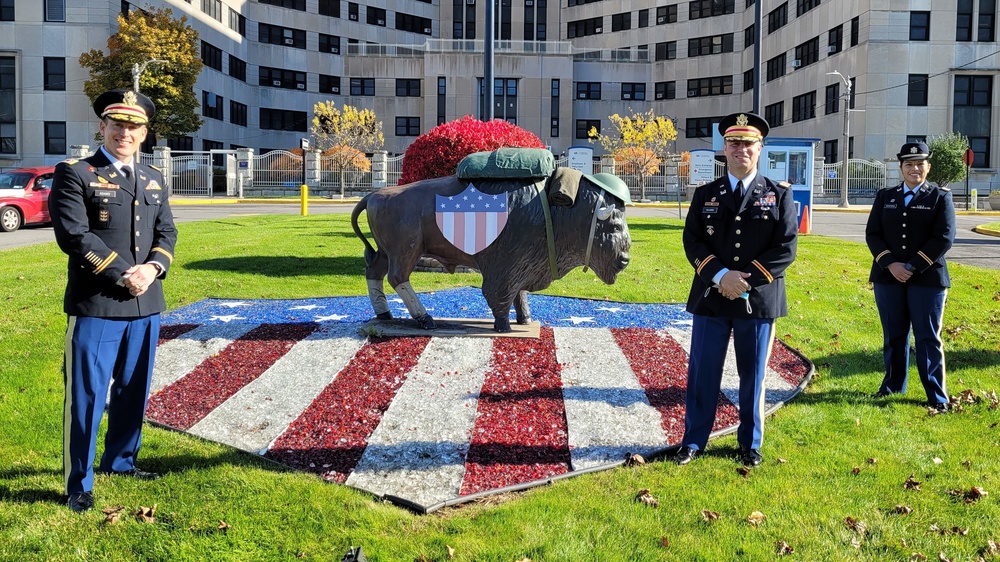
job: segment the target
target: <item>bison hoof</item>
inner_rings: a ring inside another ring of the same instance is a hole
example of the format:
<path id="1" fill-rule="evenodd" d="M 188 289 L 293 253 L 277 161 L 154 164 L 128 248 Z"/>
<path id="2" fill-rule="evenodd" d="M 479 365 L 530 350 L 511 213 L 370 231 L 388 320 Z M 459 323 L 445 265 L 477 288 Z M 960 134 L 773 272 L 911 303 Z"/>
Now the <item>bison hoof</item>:
<path id="1" fill-rule="evenodd" d="M 517 321 L 518 324 L 525 325 L 529 324 L 533 321 L 529 314 L 528 316 L 522 317 L 518 317 L 516 321 Z"/>
<path id="2" fill-rule="evenodd" d="M 391 320 L 393 317 L 391 312 L 383 312 L 378 314 L 377 313 L 376 318 L 380 320 Z"/>
<path id="3" fill-rule="evenodd" d="M 512 331 L 508 320 L 502 320 L 496 319 L 494 323 L 494 331 L 498 333 L 508 333 Z"/>
<path id="4" fill-rule="evenodd" d="M 435 322 L 431 316 L 426 314 L 415 319 L 419 327 L 426 330 L 434 329 L 437 327 Z"/>

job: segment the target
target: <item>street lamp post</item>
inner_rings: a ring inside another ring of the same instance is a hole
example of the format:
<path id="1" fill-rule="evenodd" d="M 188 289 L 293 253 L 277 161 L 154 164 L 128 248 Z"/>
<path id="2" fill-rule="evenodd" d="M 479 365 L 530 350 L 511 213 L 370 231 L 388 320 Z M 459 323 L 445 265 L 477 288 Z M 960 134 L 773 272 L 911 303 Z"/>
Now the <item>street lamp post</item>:
<path id="1" fill-rule="evenodd" d="M 132 68 L 133 86 L 133 91 L 137 93 L 139 92 L 139 81 L 140 77 L 150 63 L 166 63 L 169 61 L 158 59 L 152 59 L 141 63 L 134 63 Z"/>
<path id="2" fill-rule="evenodd" d="M 835 70 L 826 74 L 840 76 L 845 85 L 844 104 L 844 146 L 843 169 L 841 191 L 841 199 L 839 207 L 844 208 L 849 208 L 848 194 L 849 182 L 849 167 L 850 111 L 850 102 L 851 80 Z"/>

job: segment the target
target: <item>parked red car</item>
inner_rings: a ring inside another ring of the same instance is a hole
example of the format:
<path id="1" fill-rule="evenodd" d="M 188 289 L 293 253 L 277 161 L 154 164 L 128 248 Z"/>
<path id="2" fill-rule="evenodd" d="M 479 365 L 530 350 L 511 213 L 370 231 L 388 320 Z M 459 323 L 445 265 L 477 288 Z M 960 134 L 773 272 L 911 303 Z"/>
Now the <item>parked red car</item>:
<path id="1" fill-rule="evenodd" d="M 0 173 L 0 229 L 5 232 L 12 232 L 24 225 L 32 224 L 49 223 L 48 199 L 54 174 L 54 167 L 50 166 L 22 168 Z"/>

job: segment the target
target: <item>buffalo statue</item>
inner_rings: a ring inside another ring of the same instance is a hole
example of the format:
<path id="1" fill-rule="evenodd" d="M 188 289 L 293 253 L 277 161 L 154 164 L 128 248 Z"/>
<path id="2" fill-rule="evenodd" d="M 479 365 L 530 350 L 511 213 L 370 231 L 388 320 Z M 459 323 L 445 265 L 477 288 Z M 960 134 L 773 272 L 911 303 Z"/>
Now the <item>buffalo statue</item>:
<path id="1" fill-rule="evenodd" d="M 392 319 L 384 289 L 385 277 L 421 328 L 430 329 L 437 327 L 409 283 L 410 274 L 424 255 L 439 261 L 450 274 L 460 265 L 476 269 L 482 273 L 482 292 L 493 314 L 495 332 L 510 332 L 509 311 L 513 303 L 518 324 L 531 322 L 526 292 L 542 290 L 578 266 L 591 267 L 602 281 L 611 285 L 629 262 L 630 237 L 625 218 L 625 203 L 631 203 L 627 186 L 613 174 L 584 175 L 569 168 L 554 168 L 548 177 L 510 178 L 483 177 L 463 179 L 458 175 L 418 181 L 410 184 L 380 189 L 365 196 L 356 206 L 351 217 L 353 228 L 365 245 L 366 277 L 371 303 L 378 319 Z M 361 212 L 366 211 L 369 228 L 377 247 L 377 251 L 358 227 Z"/>

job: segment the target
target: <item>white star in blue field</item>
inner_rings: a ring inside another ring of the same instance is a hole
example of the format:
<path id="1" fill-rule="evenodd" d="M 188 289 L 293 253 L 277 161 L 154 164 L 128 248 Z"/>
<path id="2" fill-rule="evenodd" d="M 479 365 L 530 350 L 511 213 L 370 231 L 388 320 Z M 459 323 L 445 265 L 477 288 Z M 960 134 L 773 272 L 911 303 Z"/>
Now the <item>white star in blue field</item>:
<path id="1" fill-rule="evenodd" d="M 251 306 L 251 304 L 243 301 L 236 301 L 230 302 L 219 303 L 219 306 L 223 306 L 231 308 L 240 307 Z"/>
<path id="2" fill-rule="evenodd" d="M 305 310 L 309 311 L 313 310 L 317 308 L 322 308 L 324 307 L 314 304 L 304 305 L 290 307 L 289 310 Z"/>
<path id="3" fill-rule="evenodd" d="M 231 321 L 238 320 L 242 320 L 246 318 L 235 315 L 227 315 L 223 316 L 215 315 L 216 316 L 211 316 L 210 320 L 215 320 L 227 323 Z"/>
<path id="4" fill-rule="evenodd" d="M 575 325 L 578 325 L 586 322 L 593 323 L 595 322 L 593 317 L 583 317 L 571 316 L 567 319 Z"/>
<path id="5" fill-rule="evenodd" d="M 617 313 L 622 311 L 626 309 L 619 307 L 598 307 L 594 310 L 598 310 L 607 311 L 613 313 Z"/>
<path id="6" fill-rule="evenodd" d="M 350 317 L 350 315 L 333 314 L 325 316 L 315 316 L 315 322 L 340 321 Z"/>

